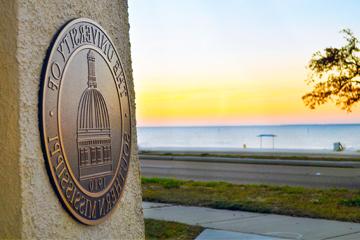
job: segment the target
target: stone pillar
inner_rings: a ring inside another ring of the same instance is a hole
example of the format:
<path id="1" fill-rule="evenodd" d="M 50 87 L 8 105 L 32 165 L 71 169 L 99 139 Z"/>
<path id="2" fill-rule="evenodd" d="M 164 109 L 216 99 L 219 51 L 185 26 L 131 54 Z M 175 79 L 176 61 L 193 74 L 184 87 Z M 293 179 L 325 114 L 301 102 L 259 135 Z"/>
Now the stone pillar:
<path id="1" fill-rule="evenodd" d="M 130 52 L 128 13 L 127 0 L 103 0 L 99 1 L 77 0 L 60 1 L 56 0 L 41 1 L 33 0 L 0 0 L 0 147 L 1 151 L 0 164 L 0 239 L 100 239 L 144 239 L 144 232 L 139 167 L 136 138 L 134 93 Z M 73 19 L 83 17 L 92 19 L 103 26 L 112 39 L 122 59 L 129 86 L 131 96 L 132 130 L 131 157 L 129 170 L 125 187 L 121 200 L 109 218 L 99 225 L 89 226 L 79 223 L 65 210 L 50 181 L 42 150 L 39 123 L 41 114 L 39 108 L 41 85 L 41 73 L 46 54 L 55 34 L 64 24 Z"/>

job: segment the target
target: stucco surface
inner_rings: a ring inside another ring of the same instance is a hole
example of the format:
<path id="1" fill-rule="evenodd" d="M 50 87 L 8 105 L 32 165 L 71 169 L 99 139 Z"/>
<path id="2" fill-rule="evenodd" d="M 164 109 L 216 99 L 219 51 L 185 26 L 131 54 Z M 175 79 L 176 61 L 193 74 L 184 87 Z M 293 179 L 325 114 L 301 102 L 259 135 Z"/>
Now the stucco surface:
<path id="1" fill-rule="evenodd" d="M 19 188 L 21 204 L 19 228 L 23 239 L 144 239 L 143 215 L 142 211 L 139 166 L 136 138 L 134 93 L 130 53 L 129 28 L 127 8 L 127 0 L 100 0 L 96 1 L 76 0 L 59 1 L 55 0 L 42 1 L 30 0 L 17 0 L 17 7 L 17 32 L 17 48 L 16 57 L 18 64 L 18 110 L 18 132 L 20 141 L 18 155 L 20 184 Z M 102 224 L 95 226 L 87 226 L 77 222 L 65 211 L 50 182 L 42 152 L 39 125 L 39 93 L 41 86 L 40 77 L 44 59 L 54 34 L 68 21 L 80 17 L 86 17 L 96 21 L 105 29 L 112 39 L 122 59 L 129 86 L 131 96 L 132 114 L 132 156 L 126 185 L 123 196 L 112 215 Z"/>
<path id="2" fill-rule="evenodd" d="M 16 41 L 17 31 L 16 24 L 17 20 L 16 9 L 16 3 L 13 1 L 0 1 L 1 6 L 0 11 L 0 107 L 1 111 L 0 116 L 0 183 L 0 237 L 11 238 L 20 238 L 20 232 L 18 229 L 21 225 L 21 194 L 19 172 L 19 149 L 20 145 L 19 132 L 19 110 L 18 99 L 19 89 L 18 72 L 16 56 Z"/>

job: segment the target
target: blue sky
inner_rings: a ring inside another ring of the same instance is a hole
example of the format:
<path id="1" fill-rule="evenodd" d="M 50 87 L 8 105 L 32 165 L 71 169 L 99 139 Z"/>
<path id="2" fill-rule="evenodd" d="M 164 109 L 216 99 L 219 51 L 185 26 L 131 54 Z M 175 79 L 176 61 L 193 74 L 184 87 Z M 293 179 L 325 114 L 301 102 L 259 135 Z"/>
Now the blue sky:
<path id="1" fill-rule="evenodd" d="M 338 0 L 318 1 L 253 0 L 249 1 L 233 0 L 216 1 L 212 0 L 129 0 L 130 33 L 135 84 L 137 95 L 137 113 L 139 122 L 144 125 L 191 124 L 238 124 L 257 123 L 261 124 L 288 123 L 360 122 L 360 108 L 356 108 L 352 114 L 341 111 L 330 104 L 315 111 L 308 110 L 301 101 L 301 97 L 308 89 L 303 81 L 307 78 L 306 64 L 314 52 L 329 46 L 340 46 L 344 41 L 339 31 L 344 28 L 350 28 L 358 37 L 360 33 L 360 19 L 358 15 L 360 8 L 360 1 Z M 192 101 L 203 101 L 203 105 L 189 106 Z M 179 112 L 174 111 L 163 102 L 172 104 Z M 214 108 L 205 106 L 210 102 Z M 241 107 L 231 106 L 235 102 Z M 273 99 L 272 104 L 268 103 L 269 98 Z"/>

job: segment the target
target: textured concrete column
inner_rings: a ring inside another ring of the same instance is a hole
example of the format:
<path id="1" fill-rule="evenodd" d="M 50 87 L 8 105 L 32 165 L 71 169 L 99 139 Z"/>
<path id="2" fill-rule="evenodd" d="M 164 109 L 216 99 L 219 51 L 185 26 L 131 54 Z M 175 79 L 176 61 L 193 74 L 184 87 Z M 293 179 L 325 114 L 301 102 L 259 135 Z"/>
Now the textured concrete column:
<path id="1" fill-rule="evenodd" d="M 132 110 L 132 156 L 127 183 L 121 200 L 113 214 L 103 223 L 96 226 L 87 226 L 79 223 L 70 216 L 63 207 L 52 186 L 48 175 L 42 151 L 39 127 L 39 103 L 40 79 L 44 58 L 54 35 L 65 23 L 74 18 L 83 17 L 93 19 L 105 28 L 115 44 L 123 62 L 125 71 L 129 81 L 129 88 L 131 96 L 135 96 L 133 85 L 130 52 L 128 13 L 127 0 L 103 0 L 99 1 L 77 0 L 58 1 L 54 0 L 45 1 L 27 0 L 0 0 L 0 7 L 0 147 L 1 151 L 0 164 L 0 238 L 49 239 L 144 239 L 143 212 L 142 214 L 139 164 L 137 153 L 134 98 L 131 99 Z"/>

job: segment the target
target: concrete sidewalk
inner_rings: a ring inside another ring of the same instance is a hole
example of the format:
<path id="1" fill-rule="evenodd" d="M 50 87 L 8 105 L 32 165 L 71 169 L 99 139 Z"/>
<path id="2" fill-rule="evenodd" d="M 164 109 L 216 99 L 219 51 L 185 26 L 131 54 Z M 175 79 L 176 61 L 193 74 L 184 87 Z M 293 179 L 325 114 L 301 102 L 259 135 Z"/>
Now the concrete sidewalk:
<path id="1" fill-rule="evenodd" d="M 198 240 L 209 239 L 249 239 L 266 240 L 275 239 L 322 240 L 356 240 L 360 239 L 360 224 L 354 223 L 335 221 L 307 218 L 294 217 L 270 214 L 266 214 L 238 211 L 222 210 L 198 207 L 190 207 L 168 204 L 143 202 L 144 214 L 145 218 L 179 222 L 191 225 L 200 225 L 207 229 L 199 235 Z"/>

